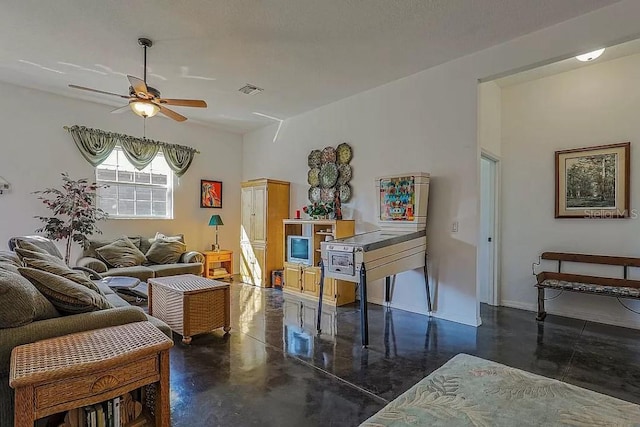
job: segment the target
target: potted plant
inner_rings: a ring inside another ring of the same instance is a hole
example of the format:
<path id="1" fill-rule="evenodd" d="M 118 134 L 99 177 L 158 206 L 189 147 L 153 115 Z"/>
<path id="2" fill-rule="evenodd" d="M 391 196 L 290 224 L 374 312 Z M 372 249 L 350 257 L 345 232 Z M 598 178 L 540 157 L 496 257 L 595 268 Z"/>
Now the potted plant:
<path id="1" fill-rule="evenodd" d="M 333 204 L 325 202 L 315 202 L 311 204 L 303 207 L 303 211 L 314 219 L 328 219 L 329 214 L 333 212 Z"/>
<path id="2" fill-rule="evenodd" d="M 46 237 L 52 240 L 67 240 L 66 244 L 65 261 L 68 266 L 70 259 L 72 241 L 84 245 L 88 235 L 101 232 L 96 225 L 97 221 L 106 219 L 108 214 L 95 206 L 97 188 L 102 187 L 94 183 L 89 183 L 87 179 L 71 180 L 67 173 L 62 173 L 62 189 L 52 188 L 34 192 L 38 197 L 53 213 L 52 217 L 35 216 L 46 224 L 35 232 L 44 232 Z"/>

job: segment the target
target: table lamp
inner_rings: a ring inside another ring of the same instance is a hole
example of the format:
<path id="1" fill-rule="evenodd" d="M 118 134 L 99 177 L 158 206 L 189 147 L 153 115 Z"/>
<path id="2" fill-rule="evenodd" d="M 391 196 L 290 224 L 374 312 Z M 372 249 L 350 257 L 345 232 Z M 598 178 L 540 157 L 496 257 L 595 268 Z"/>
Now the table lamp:
<path id="1" fill-rule="evenodd" d="M 209 226 L 214 226 L 216 227 L 215 232 L 215 243 L 216 244 L 212 245 L 212 250 L 217 252 L 221 251 L 218 242 L 218 226 L 220 225 L 224 225 L 220 215 L 212 215 L 209 222 Z"/>

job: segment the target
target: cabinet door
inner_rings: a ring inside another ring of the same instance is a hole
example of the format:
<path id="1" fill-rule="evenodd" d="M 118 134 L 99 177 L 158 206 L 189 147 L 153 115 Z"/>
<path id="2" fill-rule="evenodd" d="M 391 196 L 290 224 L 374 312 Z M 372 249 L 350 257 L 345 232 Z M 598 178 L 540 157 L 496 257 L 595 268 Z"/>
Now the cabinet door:
<path id="1" fill-rule="evenodd" d="M 266 243 L 267 219 L 267 190 L 266 186 L 253 187 L 253 228 L 251 237 L 251 241 L 257 243 Z M 282 227 L 281 223 L 279 227 Z"/>
<path id="2" fill-rule="evenodd" d="M 301 276 L 300 267 L 298 266 L 285 265 L 284 272 L 284 288 L 290 291 L 301 292 Z"/>
<path id="3" fill-rule="evenodd" d="M 266 266 L 266 247 L 263 245 L 259 245 L 255 244 L 251 246 L 253 247 L 254 259 L 253 269 L 256 280 L 253 285 L 264 287 L 271 287 L 270 278 L 270 272 L 265 270 Z"/>
<path id="4" fill-rule="evenodd" d="M 308 267 L 303 270 L 303 277 L 302 290 L 304 294 L 311 296 L 318 296 L 319 294 L 320 268 L 316 267 Z"/>
<path id="5" fill-rule="evenodd" d="M 254 263 L 253 249 L 250 243 L 244 241 L 241 245 L 241 250 L 239 262 L 240 264 L 240 272 L 241 280 L 245 283 L 254 284 L 253 273 L 252 267 Z"/>
<path id="6" fill-rule="evenodd" d="M 336 279 L 332 278 L 325 277 L 324 282 L 323 297 L 323 301 L 334 301 L 336 297 Z"/>
<path id="7" fill-rule="evenodd" d="M 251 241 L 252 231 L 251 229 L 252 225 L 253 203 L 253 187 L 246 187 L 241 189 L 241 241 L 246 242 Z"/>

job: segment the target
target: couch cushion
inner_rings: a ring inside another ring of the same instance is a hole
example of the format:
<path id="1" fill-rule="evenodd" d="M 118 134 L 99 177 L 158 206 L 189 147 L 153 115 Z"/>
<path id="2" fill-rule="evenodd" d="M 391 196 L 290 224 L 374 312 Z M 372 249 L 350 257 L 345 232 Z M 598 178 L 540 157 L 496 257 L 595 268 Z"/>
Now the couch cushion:
<path id="1" fill-rule="evenodd" d="M 155 277 L 161 277 L 177 275 L 184 274 L 190 274 L 201 275 L 203 267 L 201 263 L 191 263 L 187 264 L 181 263 L 177 263 L 175 264 L 165 264 L 151 265 L 147 267 L 155 273 Z"/>
<path id="2" fill-rule="evenodd" d="M 171 264 L 178 263 L 182 254 L 186 251 L 186 244 L 177 240 L 156 239 L 145 255 L 148 261 L 158 264 Z"/>
<path id="3" fill-rule="evenodd" d="M 36 251 L 41 251 L 47 253 L 60 259 L 63 259 L 63 256 L 53 241 L 45 237 L 41 236 L 34 235 L 32 236 L 25 236 L 17 237 L 13 239 L 17 247 L 19 248 Z"/>
<path id="4" fill-rule="evenodd" d="M 62 266 L 66 266 L 65 262 L 61 258 L 45 253 L 33 251 L 16 247 L 15 251 L 22 262 L 22 258 L 28 258 L 41 260 L 56 264 L 58 264 Z"/>
<path id="5" fill-rule="evenodd" d="M 100 258 L 104 260 L 109 266 L 117 268 L 138 266 L 139 265 L 146 261 L 146 257 L 131 240 L 126 237 L 123 237 L 110 244 L 101 247 L 96 250 Z"/>
<path id="6" fill-rule="evenodd" d="M 33 268 L 51 273 L 66 278 L 86 287 L 96 292 L 101 293 L 99 287 L 83 273 L 78 271 L 75 271 L 66 266 L 62 266 L 56 263 L 52 263 L 48 261 L 41 260 L 24 257 L 22 261 L 26 267 Z"/>
<path id="7" fill-rule="evenodd" d="M 97 249 L 112 243 L 120 238 L 112 238 L 110 239 L 95 239 L 87 240 L 83 252 L 83 257 L 88 257 L 99 258 L 98 254 L 96 251 Z M 128 238 L 136 247 L 140 248 L 141 236 L 129 236 Z"/>
<path id="8" fill-rule="evenodd" d="M 111 294 L 106 295 L 106 299 L 110 302 L 109 303 L 115 307 L 125 307 L 130 305 L 129 303 L 122 298 L 117 294 L 113 293 Z"/>
<path id="9" fill-rule="evenodd" d="M 133 266 L 135 267 L 112 268 L 103 273 L 102 276 L 127 276 L 134 277 L 142 281 L 146 281 L 150 278 L 154 278 L 154 271 L 148 266 Z"/>
<path id="10" fill-rule="evenodd" d="M 11 328 L 21 326 L 32 322 L 35 320 L 41 320 L 60 316 L 55 308 L 38 290 L 30 281 L 18 274 L 4 270 L 0 270 L 0 328 Z"/>
<path id="11" fill-rule="evenodd" d="M 107 296 L 111 294 L 115 294 L 115 292 L 106 284 L 101 281 L 103 280 L 95 280 L 94 283 L 100 290 L 100 291 L 103 295 Z"/>
<path id="12" fill-rule="evenodd" d="M 111 308 L 114 308 L 103 295 L 68 279 L 48 272 L 26 267 L 19 267 L 20 274 L 30 280 L 39 291 L 62 313 L 75 314 Z"/>

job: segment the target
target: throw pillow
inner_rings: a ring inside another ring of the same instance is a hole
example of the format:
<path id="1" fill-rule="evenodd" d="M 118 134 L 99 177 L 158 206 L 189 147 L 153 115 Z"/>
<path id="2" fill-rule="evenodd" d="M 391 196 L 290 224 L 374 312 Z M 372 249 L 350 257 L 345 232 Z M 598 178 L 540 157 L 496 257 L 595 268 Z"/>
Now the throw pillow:
<path id="1" fill-rule="evenodd" d="M 186 244 L 179 241 L 173 241 L 161 239 L 157 239 L 151 246 L 149 250 L 146 254 L 146 258 L 151 262 L 158 264 L 170 264 L 177 263 L 184 252 L 186 252 Z"/>
<path id="2" fill-rule="evenodd" d="M 104 294 L 100 290 L 98 286 L 83 273 L 78 271 L 75 271 L 68 267 L 42 260 L 27 258 L 26 257 L 22 259 L 24 266 L 48 272 L 66 278 L 86 287 L 100 294 Z"/>
<path id="3" fill-rule="evenodd" d="M 0 269 L 0 328 L 12 328 L 28 324 L 35 320 L 39 320 L 57 317 L 60 315 L 55 308 L 34 286 L 30 281 L 18 274 Z"/>
<path id="4" fill-rule="evenodd" d="M 70 314 L 76 314 L 112 308 L 113 307 L 104 296 L 66 278 L 47 272 L 31 268 L 24 267 L 20 267 L 19 271 L 22 276 L 27 278 L 60 312 Z"/>
<path id="5" fill-rule="evenodd" d="M 146 257 L 127 237 L 123 237 L 110 244 L 97 249 L 96 251 L 101 258 L 109 265 L 116 268 L 129 267 L 140 265 L 144 262 L 146 262 Z"/>
<path id="6" fill-rule="evenodd" d="M 185 235 L 181 234 L 174 236 L 167 236 L 162 233 L 157 232 L 155 236 L 155 237 L 149 239 L 149 242 L 152 244 L 156 242 L 157 240 L 176 241 L 184 243 L 184 236 Z"/>
<path id="7" fill-rule="evenodd" d="M 13 263 L 4 261 L 0 259 L 0 270 L 3 270 L 18 274 L 18 268 L 19 266 Z"/>
<path id="8" fill-rule="evenodd" d="M 53 241 L 49 239 L 42 236 L 34 235 L 32 236 L 26 236 L 18 237 L 14 239 L 16 246 L 23 249 L 32 250 L 37 252 L 40 251 L 54 256 L 58 258 L 63 259 L 63 255 L 62 255 Z"/>
<path id="9" fill-rule="evenodd" d="M 23 257 L 24 258 L 38 259 L 63 266 L 66 266 L 64 260 L 55 256 L 45 253 L 37 252 L 25 249 L 17 248 L 14 250 L 22 262 Z"/>
<path id="10" fill-rule="evenodd" d="M 97 249 L 110 244 L 118 239 L 91 239 L 86 241 L 83 250 L 82 257 L 88 257 L 99 258 L 97 251 Z M 141 245 L 141 237 L 137 236 L 129 236 L 128 239 L 139 249 Z"/>

